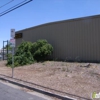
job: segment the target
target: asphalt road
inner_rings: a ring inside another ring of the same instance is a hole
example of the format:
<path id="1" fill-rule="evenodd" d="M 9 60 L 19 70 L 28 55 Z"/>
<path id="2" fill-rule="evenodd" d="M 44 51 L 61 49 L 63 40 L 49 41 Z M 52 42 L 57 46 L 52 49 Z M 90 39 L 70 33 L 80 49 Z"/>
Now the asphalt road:
<path id="1" fill-rule="evenodd" d="M 18 89 L 16 89 L 7 85 L 0 83 L 0 100 L 46 100 L 46 99 L 39 97 L 38 97 L 34 95 L 29 94 L 25 92 Z"/>

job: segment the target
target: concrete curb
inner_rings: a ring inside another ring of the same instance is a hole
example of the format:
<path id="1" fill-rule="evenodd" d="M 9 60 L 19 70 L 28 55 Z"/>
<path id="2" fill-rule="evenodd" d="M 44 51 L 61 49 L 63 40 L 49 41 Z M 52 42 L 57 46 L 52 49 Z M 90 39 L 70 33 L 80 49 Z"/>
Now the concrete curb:
<path id="1" fill-rule="evenodd" d="M 51 97 L 55 97 L 61 99 L 61 100 L 77 100 L 78 99 L 72 98 L 68 96 L 60 95 L 59 94 L 56 94 L 49 91 L 46 91 L 42 89 L 34 88 L 34 87 L 29 86 L 21 82 L 23 80 L 15 79 L 18 80 L 19 82 L 14 81 L 15 78 L 12 78 L 5 75 L 1 75 L 5 77 L 2 77 L 0 76 L 0 80 L 8 81 L 8 82 L 23 87 L 30 89 L 30 90 L 33 90 L 42 94 L 45 94 L 45 95 L 51 96 Z M 82 100 L 84 99 L 84 100 L 91 100 L 91 99 L 83 98 L 83 99 L 81 98 Z M 7 79 L 7 78 L 10 78 L 10 79 Z M 11 80 L 10 80 L 11 79 Z"/>
<path id="2" fill-rule="evenodd" d="M 35 91 L 49 96 L 58 98 L 62 100 L 78 100 L 73 98 L 67 96 L 63 96 L 49 92 L 45 91 L 41 89 L 37 89 L 26 85 L 21 83 L 12 81 L 8 79 L 1 77 L 0 76 L 0 80 L 7 81 L 10 83 L 23 87 L 30 89 Z"/>

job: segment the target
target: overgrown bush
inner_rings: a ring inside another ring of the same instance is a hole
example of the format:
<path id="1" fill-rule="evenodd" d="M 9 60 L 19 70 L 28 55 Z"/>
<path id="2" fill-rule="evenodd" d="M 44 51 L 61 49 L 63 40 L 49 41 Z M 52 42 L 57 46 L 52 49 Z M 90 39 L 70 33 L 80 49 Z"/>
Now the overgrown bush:
<path id="1" fill-rule="evenodd" d="M 8 55 L 7 65 L 11 65 L 12 63 L 12 56 L 13 55 L 9 54 Z"/>
<path id="2" fill-rule="evenodd" d="M 45 59 L 49 54 L 50 56 L 53 50 L 53 47 L 50 45 L 52 44 L 50 44 L 45 40 L 38 40 L 38 41 L 33 43 L 29 42 L 27 42 L 23 41 L 18 47 L 15 53 L 14 58 L 14 66 L 20 66 L 34 63 L 34 61 L 41 61 L 45 60 Z M 12 63 L 12 55 L 10 54 L 9 53 L 8 58 L 7 65 L 10 65 L 11 67 Z"/>
<path id="3" fill-rule="evenodd" d="M 47 42 L 47 40 L 38 40 L 38 41 L 33 43 L 32 53 L 35 60 L 36 58 L 37 61 L 41 61 L 45 60 L 46 57 L 50 55 L 51 55 L 51 54 L 53 50 L 53 49 L 52 45 Z"/>
<path id="4" fill-rule="evenodd" d="M 22 55 L 24 53 L 30 52 L 30 54 L 33 46 L 33 43 L 29 42 L 23 41 L 18 47 L 16 52 L 15 55 L 18 56 Z"/>
<path id="5" fill-rule="evenodd" d="M 23 66 L 22 65 L 32 64 L 34 61 L 34 59 L 32 55 L 31 51 L 33 44 L 30 42 L 22 42 L 18 47 L 14 56 L 14 66 L 21 66 L 19 65 Z M 8 58 L 7 65 L 11 65 L 12 63 L 12 56 L 10 55 L 8 55 Z"/>

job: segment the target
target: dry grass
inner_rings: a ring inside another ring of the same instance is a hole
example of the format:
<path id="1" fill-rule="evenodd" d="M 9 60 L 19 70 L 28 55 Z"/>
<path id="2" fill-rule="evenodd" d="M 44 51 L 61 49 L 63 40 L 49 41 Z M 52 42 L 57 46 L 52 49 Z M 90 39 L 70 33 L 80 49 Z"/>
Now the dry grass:
<path id="1" fill-rule="evenodd" d="M 32 82 L 38 84 L 48 87 L 58 90 L 68 93 L 84 97 L 89 98 L 91 98 L 91 93 L 95 91 L 98 92 L 100 92 L 100 64 L 90 63 L 91 64 L 85 63 L 77 63 L 61 62 L 48 61 L 41 63 L 37 63 L 30 65 L 21 67 L 21 66 L 14 69 L 14 77 L 20 79 L 21 79 Z M 5 75 L 11 76 L 11 68 L 5 66 L 6 61 L 0 61 L 0 74 L 4 74 Z"/>

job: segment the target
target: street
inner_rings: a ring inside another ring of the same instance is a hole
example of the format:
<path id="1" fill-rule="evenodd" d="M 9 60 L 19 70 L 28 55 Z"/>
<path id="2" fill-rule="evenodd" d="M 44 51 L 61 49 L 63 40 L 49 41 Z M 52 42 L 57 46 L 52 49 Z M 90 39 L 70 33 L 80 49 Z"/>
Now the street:
<path id="1" fill-rule="evenodd" d="M 0 83 L 0 100 L 47 100 L 40 97 L 33 95 L 27 93 L 18 89 L 13 88 L 9 86 L 2 83 Z"/>

